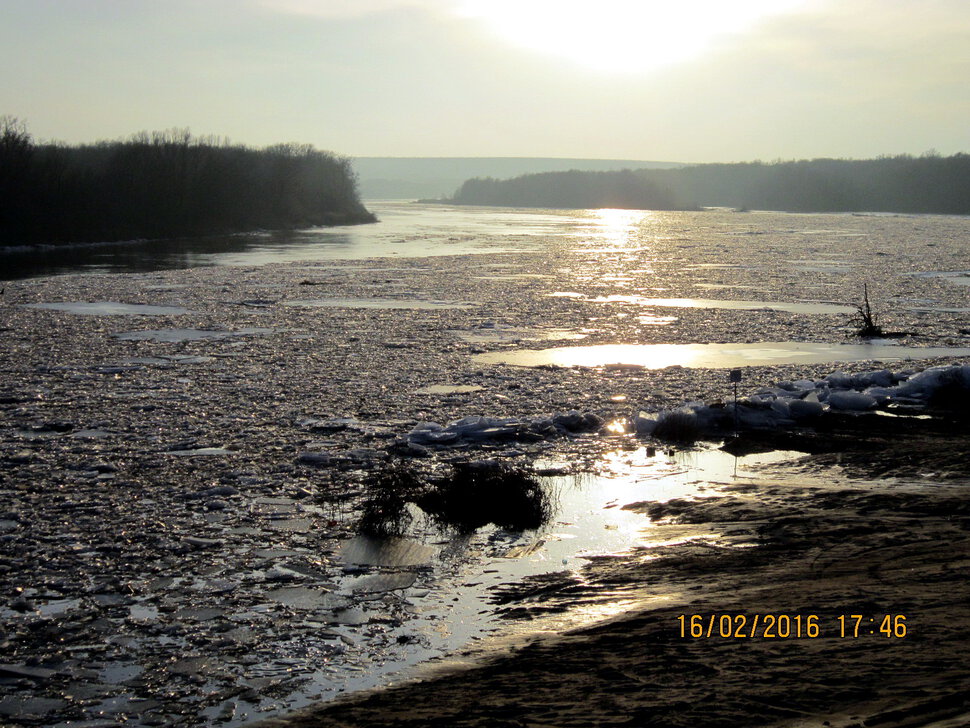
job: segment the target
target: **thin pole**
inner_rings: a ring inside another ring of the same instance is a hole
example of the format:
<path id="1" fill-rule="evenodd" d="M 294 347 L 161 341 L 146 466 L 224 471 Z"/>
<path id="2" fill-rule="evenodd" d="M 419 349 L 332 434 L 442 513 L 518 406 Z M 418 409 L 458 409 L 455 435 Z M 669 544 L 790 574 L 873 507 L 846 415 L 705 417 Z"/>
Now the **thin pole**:
<path id="1" fill-rule="evenodd" d="M 729 374 L 729 381 L 733 383 L 734 395 L 734 426 L 735 436 L 737 437 L 739 430 L 738 394 L 738 385 L 743 377 L 743 373 L 742 369 L 732 369 Z"/>
<path id="2" fill-rule="evenodd" d="M 735 435 L 737 435 L 739 430 L 739 424 L 738 401 L 738 383 L 736 380 L 733 384 L 734 388 L 734 405 Z"/>

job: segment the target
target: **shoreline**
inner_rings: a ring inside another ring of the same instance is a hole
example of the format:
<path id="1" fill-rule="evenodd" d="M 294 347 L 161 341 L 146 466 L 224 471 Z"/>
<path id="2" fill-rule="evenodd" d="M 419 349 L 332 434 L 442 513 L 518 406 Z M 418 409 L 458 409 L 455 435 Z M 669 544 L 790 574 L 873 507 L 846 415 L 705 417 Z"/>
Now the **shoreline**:
<path id="1" fill-rule="evenodd" d="M 592 625 L 519 643 L 430 669 L 413 680 L 253 724 L 262 728 L 311 728 L 318 726 L 656 725 L 661 726 L 886 726 L 958 725 L 970 717 L 970 661 L 965 652 L 965 636 L 970 628 L 970 510 L 966 505 L 968 444 L 965 436 L 954 438 L 939 434 L 914 439 L 912 449 L 885 455 L 866 477 L 837 475 L 832 486 L 822 484 L 834 467 L 805 455 L 800 468 L 776 467 L 778 484 L 735 484 L 728 495 L 658 507 L 650 514 L 674 532 L 690 525 L 717 533 L 715 537 L 593 560 L 580 575 L 529 579 L 508 591 L 506 602 L 517 620 L 541 619 L 544 613 L 596 601 L 599 592 L 671 595 L 676 604 L 636 608 Z M 965 467 L 946 484 L 878 481 L 889 461 L 912 461 L 958 444 Z M 791 638 L 765 637 L 765 620 L 757 632 L 755 616 L 788 619 Z M 871 451 L 858 437 L 853 451 L 861 463 Z M 699 638 L 689 636 L 692 615 L 699 615 Z M 705 633 L 712 615 L 716 617 L 712 637 Z M 717 634 L 729 617 L 728 636 Z"/>

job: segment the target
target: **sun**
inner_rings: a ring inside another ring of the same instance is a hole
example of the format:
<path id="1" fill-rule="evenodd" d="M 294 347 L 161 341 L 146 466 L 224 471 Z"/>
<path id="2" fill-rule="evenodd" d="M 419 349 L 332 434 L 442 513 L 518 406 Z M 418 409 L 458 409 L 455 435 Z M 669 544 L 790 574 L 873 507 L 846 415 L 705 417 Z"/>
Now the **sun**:
<path id="1" fill-rule="evenodd" d="M 579 66 L 600 71 L 637 73 L 677 63 L 698 56 L 718 38 L 747 30 L 763 19 L 790 11 L 806 0 L 459 0 L 459 14 L 478 19 L 506 41 L 523 48 L 563 58 Z"/>

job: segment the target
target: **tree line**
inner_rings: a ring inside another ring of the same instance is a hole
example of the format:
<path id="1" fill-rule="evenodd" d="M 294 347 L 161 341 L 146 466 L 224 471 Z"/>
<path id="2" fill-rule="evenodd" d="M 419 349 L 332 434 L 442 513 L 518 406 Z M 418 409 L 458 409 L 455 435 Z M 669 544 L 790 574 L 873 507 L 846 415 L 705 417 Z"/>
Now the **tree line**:
<path id="1" fill-rule="evenodd" d="M 505 180 L 490 178 L 476 178 L 465 181 L 456 193 L 448 201 L 455 204 L 562 208 L 593 208 L 660 209 L 668 210 L 683 209 L 672 190 L 639 171 L 624 170 L 603 172 L 573 170 L 569 171 L 529 174 Z"/>
<path id="2" fill-rule="evenodd" d="M 23 122 L 11 117 L 0 117 L 0 245 L 50 244 L 176 237 L 376 221 L 359 200 L 356 179 L 349 159 L 302 144 L 281 144 L 261 149 L 230 144 L 211 137 L 194 137 L 185 129 L 136 134 L 128 139 L 73 146 L 54 143 L 35 143 Z"/>
<path id="3" fill-rule="evenodd" d="M 535 206 L 568 208 L 691 209 L 708 206 L 805 212 L 847 212 L 851 211 L 952 214 L 970 215 L 970 154 L 960 153 L 946 157 L 931 152 L 921 156 L 901 155 L 865 160 L 827 159 L 694 165 L 676 169 L 648 169 L 593 173 L 574 171 L 562 173 L 528 175 L 508 180 L 476 179 L 466 181 L 449 201 L 458 204 Z"/>

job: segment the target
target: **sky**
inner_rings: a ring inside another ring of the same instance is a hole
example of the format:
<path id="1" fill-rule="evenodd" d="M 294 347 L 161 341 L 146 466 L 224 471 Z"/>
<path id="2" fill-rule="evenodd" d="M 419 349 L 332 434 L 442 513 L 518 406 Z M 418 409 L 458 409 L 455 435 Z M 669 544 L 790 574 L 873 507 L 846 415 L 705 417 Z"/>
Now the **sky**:
<path id="1" fill-rule="evenodd" d="M 35 139 L 74 143 L 125 137 L 139 131 L 183 128 L 255 147 L 294 140 L 350 156 L 525 156 L 706 162 L 970 152 L 970 2 L 963 0 L 396 0 L 0 0 L 0 113 L 23 120 Z"/>

